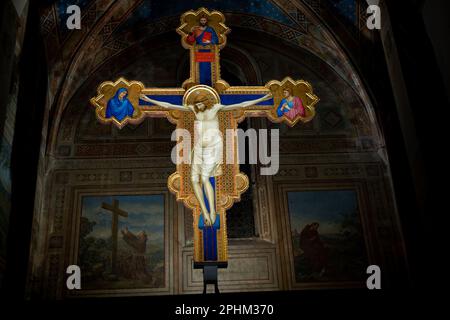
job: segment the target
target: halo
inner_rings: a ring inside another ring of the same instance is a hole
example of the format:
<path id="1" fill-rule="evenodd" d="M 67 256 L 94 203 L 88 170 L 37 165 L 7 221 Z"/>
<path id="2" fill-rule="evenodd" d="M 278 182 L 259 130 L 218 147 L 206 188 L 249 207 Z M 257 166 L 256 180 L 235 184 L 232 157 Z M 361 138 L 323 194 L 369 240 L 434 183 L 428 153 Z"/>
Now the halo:
<path id="1" fill-rule="evenodd" d="M 211 100 L 212 104 L 216 104 L 220 103 L 220 97 L 216 90 L 206 85 L 196 85 L 187 90 L 183 98 L 183 105 L 193 105 L 196 97 L 200 95 L 205 95 Z"/>

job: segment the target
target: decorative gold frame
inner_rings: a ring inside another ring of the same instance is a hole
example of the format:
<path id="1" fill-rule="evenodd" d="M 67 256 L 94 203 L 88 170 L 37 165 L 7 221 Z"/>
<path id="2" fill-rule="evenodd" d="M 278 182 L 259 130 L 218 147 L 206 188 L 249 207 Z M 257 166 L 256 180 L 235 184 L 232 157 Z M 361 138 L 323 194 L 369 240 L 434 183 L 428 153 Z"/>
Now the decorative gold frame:
<path id="1" fill-rule="evenodd" d="M 203 6 L 195 11 L 193 10 L 188 11 L 182 14 L 180 18 L 180 26 L 176 30 L 177 33 L 181 35 L 181 42 L 182 46 L 186 49 L 191 49 L 193 46 L 185 42 L 185 40 L 189 32 L 193 26 L 197 25 L 200 18 L 204 16 L 207 17 L 209 25 L 214 28 L 218 35 L 219 41 L 218 49 L 222 49 L 226 45 L 227 41 L 227 34 L 232 30 L 225 25 L 225 16 L 221 12 L 217 11 L 210 11 Z"/>

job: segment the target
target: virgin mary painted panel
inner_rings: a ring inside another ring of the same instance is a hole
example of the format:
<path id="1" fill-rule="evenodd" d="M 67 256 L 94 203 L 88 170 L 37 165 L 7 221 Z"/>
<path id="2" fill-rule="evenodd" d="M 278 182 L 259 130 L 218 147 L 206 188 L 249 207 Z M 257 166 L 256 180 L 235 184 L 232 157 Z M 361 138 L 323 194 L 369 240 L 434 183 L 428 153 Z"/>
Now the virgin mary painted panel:
<path id="1" fill-rule="evenodd" d="M 125 88 L 119 88 L 116 92 L 114 96 L 108 101 L 106 110 L 105 114 L 105 118 L 111 118 L 113 117 L 119 121 L 123 120 L 127 117 L 132 117 L 134 113 L 134 108 L 132 104 L 128 98 L 128 90 Z"/>

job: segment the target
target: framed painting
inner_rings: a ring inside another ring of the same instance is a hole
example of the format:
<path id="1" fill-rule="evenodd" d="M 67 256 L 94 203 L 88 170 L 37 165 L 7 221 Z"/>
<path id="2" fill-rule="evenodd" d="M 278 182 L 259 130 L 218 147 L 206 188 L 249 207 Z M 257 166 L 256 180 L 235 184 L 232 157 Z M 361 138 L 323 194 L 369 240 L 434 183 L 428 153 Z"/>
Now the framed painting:
<path id="1" fill-rule="evenodd" d="M 288 244 L 289 258 L 291 262 L 291 271 L 290 276 L 291 287 L 319 287 L 323 286 L 334 287 L 361 286 L 367 277 L 366 270 L 368 263 L 367 237 L 365 233 L 364 220 L 364 202 L 361 198 L 361 192 L 357 187 L 351 188 L 322 188 L 304 189 L 289 187 L 284 189 L 285 208 L 287 217 L 286 227 L 289 231 L 291 236 Z"/>
<path id="2" fill-rule="evenodd" d="M 75 233 L 78 249 L 72 256 L 81 270 L 81 289 L 78 294 L 110 294 L 116 292 L 123 294 L 155 293 L 167 291 L 168 285 L 168 228 L 167 224 L 168 206 L 167 194 L 163 193 L 145 194 L 101 194 L 79 193 L 78 197 L 78 229 Z"/>

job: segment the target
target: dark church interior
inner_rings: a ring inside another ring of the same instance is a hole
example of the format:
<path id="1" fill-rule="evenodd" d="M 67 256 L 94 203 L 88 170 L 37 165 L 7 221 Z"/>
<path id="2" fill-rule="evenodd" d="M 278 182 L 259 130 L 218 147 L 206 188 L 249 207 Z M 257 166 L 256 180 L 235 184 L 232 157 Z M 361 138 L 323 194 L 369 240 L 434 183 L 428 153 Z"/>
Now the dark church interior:
<path id="1" fill-rule="evenodd" d="M 221 300 L 236 303 L 272 303 L 279 315 L 302 302 L 318 305 L 317 301 L 360 301 L 368 305 L 394 299 L 396 293 L 435 292 L 445 277 L 440 236 L 446 234 L 442 220 L 446 212 L 444 169 L 446 154 L 443 122 L 450 102 L 449 1 L 439 0 L 227 0 L 41 0 L 8 0 L 0 2 L 1 25 L 0 76 L 0 282 L 2 300 L 23 303 L 69 305 L 123 302 L 150 304 L 173 316 L 178 305 Z M 279 130 L 279 169 L 275 175 L 260 175 L 261 164 L 240 164 L 240 169 L 248 178 L 248 188 L 226 212 L 228 266 L 218 271 L 219 296 L 210 287 L 204 296 L 202 270 L 194 268 L 196 233 L 192 212 L 169 190 L 167 180 L 176 168 L 169 155 L 176 142 L 170 139 L 175 126 L 165 118 L 153 117 L 121 127 L 99 122 L 91 102 L 102 82 L 123 78 L 142 82 L 146 87 L 177 88 L 190 76 L 192 62 L 176 31 L 183 13 L 201 8 L 220 11 L 231 31 L 220 53 L 220 76 L 232 87 L 264 86 L 267 82 L 288 77 L 309 82 L 318 98 L 314 119 L 291 126 L 262 117 L 247 117 L 238 124 L 239 129 Z M 66 285 L 68 265 L 81 266 L 81 289 L 70 290 Z M 381 273 L 381 290 L 368 290 L 369 265 L 377 265 Z M 80 8 L 80 28 L 68 29 L 68 6 Z M 370 6 L 380 8 L 380 28 L 369 29 Z M 307 231 L 319 236 L 320 249 L 304 244 Z M 120 216 L 107 209 L 111 201 L 126 211 Z"/>

